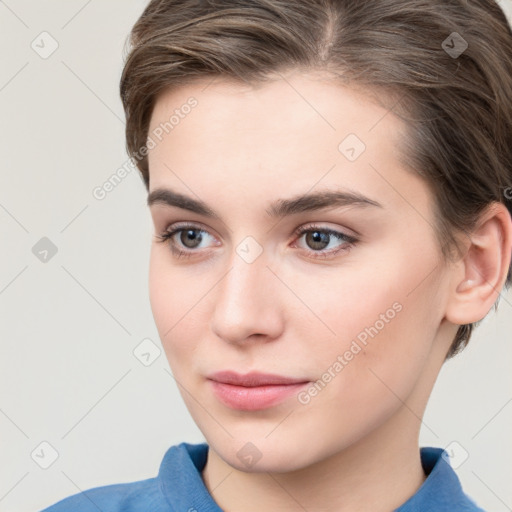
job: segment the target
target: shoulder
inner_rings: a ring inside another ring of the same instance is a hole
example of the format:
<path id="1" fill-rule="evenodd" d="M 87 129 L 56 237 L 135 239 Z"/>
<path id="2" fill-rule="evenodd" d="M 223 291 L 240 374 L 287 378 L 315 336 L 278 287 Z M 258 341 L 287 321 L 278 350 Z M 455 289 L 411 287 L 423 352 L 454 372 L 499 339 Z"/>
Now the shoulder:
<path id="1" fill-rule="evenodd" d="M 202 482 L 200 473 L 206 461 L 208 447 L 206 443 L 197 444 L 182 443 L 169 447 L 163 457 L 157 477 L 131 482 L 113 484 L 89 489 L 67 497 L 40 511 L 47 512 L 173 512 L 177 509 L 181 509 L 182 502 L 197 502 L 203 505 L 208 502 L 209 496 Z"/>
<path id="2" fill-rule="evenodd" d="M 105 512 L 136 512 L 150 510 L 156 512 L 169 512 L 170 510 L 162 500 L 157 477 L 134 482 L 115 484 L 92 488 L 67 497 L 45 509 L 40 512 L 96 512 L 100 511 Z"/>

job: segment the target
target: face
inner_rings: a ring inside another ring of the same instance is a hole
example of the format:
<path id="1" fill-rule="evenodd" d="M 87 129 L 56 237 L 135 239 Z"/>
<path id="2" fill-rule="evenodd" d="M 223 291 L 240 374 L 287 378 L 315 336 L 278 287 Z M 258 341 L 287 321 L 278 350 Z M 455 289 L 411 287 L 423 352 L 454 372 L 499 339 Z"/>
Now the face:
<path id="1" fill-rule="evenodd" d="M 426 395 L 425 384 L 433 352 L 448 349 L 447 340 L 440 342 L 439 327 L 443 320 L 445 270 L 433 232 L 433 202 L 425 183 L 399 163 L 398 143 L 407 130 L 398 118 L 359 92 L 315 76 L 295 73 L 254 88 L 217 80 L 200 82 L 160 95 L 151 118 L 149 148 L 151 211 L 155 231 L 150 260 L 150 299 L 154 318 L 172 371 L 188 409 L 213 451 L 232 466 L 247 471 L 289 471 L 307 466 L 368 439 L 396 417 L 419 427 L 402 402 Z M 280 375 L 303 382 L 293 386 L 245 388 L 214 384 L 208 377 L 227 369 L 243 375 L 254 371 Z M 259 461 L 249 468 L 243 454 L 253 455 Z M 176 193 L 189 199 L 178 206 Z M 337 192 L 338 202 L 329 202 Z M 316 200 L 305 197 L 318 194 Z"/>

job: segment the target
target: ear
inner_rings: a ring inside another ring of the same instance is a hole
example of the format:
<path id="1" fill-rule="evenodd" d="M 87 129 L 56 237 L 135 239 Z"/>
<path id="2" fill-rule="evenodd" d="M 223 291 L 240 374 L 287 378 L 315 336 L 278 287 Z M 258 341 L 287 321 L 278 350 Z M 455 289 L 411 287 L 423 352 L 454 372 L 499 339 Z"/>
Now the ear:
<path id="1" fill-rule="evenodd" d="M 495 303 L 505 283 L 512 256 L 512 219 L 505 205 L 494 201 L 481 216 L 473 232 L 468 234 L 465 256 L 457 262 L 445 316 L 448 321 L 461 325 L 476 322 L 484 318 Z"/>

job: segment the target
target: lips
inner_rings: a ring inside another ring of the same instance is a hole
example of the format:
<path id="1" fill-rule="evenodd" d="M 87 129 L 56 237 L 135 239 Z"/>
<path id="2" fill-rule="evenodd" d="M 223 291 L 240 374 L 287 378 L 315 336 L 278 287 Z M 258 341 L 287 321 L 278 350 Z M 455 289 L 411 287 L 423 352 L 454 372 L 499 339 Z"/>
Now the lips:
<path id="1" fill-rule="evenodd" d="M 254 371 L 244 375 L 231 371 L 221 371 L 210 375 L 208 378 L 221 383 L 247 387 L 251 387 L 275 385 L 290 385 L 308 382 L 308 379 L 294 378 L 274 374 L 264 373 Z"/>
<path id="2" fill-rule="evenodd" d="M 256 411 L 272 407 L 291 398 L 309 384 L 308 380 L 287 377 L 279 375 L 257 372 L 253 372 L 243 375 L 230 371 L 223 371 L 212 374 L 208 378 L 212 392 L 223 404 L 231 408 L 246 411 Z"/>

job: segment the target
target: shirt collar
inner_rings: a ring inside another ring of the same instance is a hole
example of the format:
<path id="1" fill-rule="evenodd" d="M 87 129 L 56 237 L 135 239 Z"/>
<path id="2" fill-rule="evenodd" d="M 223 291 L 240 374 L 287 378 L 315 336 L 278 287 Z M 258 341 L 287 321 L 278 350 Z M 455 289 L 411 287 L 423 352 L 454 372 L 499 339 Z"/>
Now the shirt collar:
<path id="1" fill-rule="evenodd" d="M 158 477 L 160 489 L 173 510 L 195 510 L 205 512 L 223 512 L 209 493 L 202 479 L 201 473 L 206 463 L 209 448 L 207 443 L 192 444 L 184 443 L 174 446 L 167 451 L 161 464 Z M 450 512 L 461 509 L 465 506 L 464 510 L 481 511 L 469 497 L 464 494 L 458 477 L 443 455 L 444 449 L 428 447 L 420 449 L 422 467 L 427 477 L 416 493 L 393 512 L 424 512 L 432 509 L 438 512 Z"/>
<path id="2" fill-rule="evenodd" d="M 417 492 L 402 505 L 393 512 L 416 512 L 432 510 L 438 512 L 451 512 L 455 510 L 479 511 L 483 512 L 463 491 L 458 477 L 446 459 L 449 455 L 440 448 L 426 447 L 420 449 L 421 461 L 425 473 L 427 477 Z"/>
<path id="3" fill-rule="evenodd" d="M 216 512 L 223 512 L 209 493 L 202 479 L 201 472 L 205 466 L 209 447 L 207 443 L 191 444 L 184 442 L 170 448 L 166 453 L 161 464 L 158 477 L 160 489 L 167 501 L 175 511 L 185 511 Z"/>

